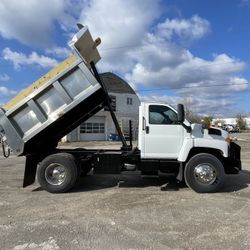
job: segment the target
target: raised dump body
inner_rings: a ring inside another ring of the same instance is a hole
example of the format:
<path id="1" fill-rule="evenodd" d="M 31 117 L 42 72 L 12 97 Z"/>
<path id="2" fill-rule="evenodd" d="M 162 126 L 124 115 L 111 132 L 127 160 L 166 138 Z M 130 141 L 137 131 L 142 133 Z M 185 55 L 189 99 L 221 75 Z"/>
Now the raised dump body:
<path id="1" fill-rule="evenodd" d="M 97 47 L 99 40 L 94 41 L 91 36 L 87 27 L 84 27 L 72 38 L 71 46 L 74 54 L 34 83 L 6 104 L 0 110 L 0 129 L 1 135 L 7 138 L 7 143 L 16 154 L 21 155 L 26 155 L 48 150 L 56 145 L 61 138 L 97 112 L 102 109 L 105 104 L 105 92 L 95 77 L 90 69 L 90 64 L 98 62 L 100 58 Z"/>

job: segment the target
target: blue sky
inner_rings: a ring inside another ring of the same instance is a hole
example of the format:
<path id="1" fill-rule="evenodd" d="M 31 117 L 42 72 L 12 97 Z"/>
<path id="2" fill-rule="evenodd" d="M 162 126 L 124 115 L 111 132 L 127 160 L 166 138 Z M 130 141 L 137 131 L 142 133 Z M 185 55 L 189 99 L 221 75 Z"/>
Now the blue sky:
<path id="1" fill-rule="evenodd" d="M 137 92 L 141 100 L 162 102 L 174 105 L 179 102 L 184 103 L 188 108 L 201 115 L 210 115 L 223 118 L 234 116 L 239 113 L 250 115 L 250 52 L 249 48 L 250 40 L 250 0 L 188 0 L 81 0 L 27 0 L 23 1 L 13 0 L 0 0 L 0 105 L 2 105 L 70 54 L 70 50 L 67 44 L 76 30 L 76 23 L 80 22 L 88 26 L 94 37 L 101 37 L 102 43 L 99 48 L 102 59 L 97 65 L 100 72 L 112 71 L 127 80 Z"/>

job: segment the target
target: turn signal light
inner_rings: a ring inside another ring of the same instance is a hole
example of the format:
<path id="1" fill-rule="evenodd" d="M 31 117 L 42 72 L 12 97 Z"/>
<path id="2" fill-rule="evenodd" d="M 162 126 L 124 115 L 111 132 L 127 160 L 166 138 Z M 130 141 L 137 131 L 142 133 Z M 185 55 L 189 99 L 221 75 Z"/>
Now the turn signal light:
<path id="1" fill-rule="evenodd" d="M 232 142 L 232 138 L 228 136 L 228 137 L 225 138 L 225 141 L 228 143 Z"/>

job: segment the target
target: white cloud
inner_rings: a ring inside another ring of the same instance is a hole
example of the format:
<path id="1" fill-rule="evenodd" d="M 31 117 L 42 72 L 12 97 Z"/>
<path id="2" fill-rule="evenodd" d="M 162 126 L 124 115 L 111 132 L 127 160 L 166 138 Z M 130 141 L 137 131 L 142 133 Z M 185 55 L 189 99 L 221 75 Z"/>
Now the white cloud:
<path id="1" fill-rule="evenodd" d="M 247 80 L 244 78 L 233 76 L 235 77 L 230 77 L 229 86 L 231 87 L 232 91 L 241 91 L 250 90 L 250 86 Z"/>
<path id="2" fill-rule="evenodd" d="M 60 25 L 62 31 L 68 36 L 72 31 L 77 19 L 84 25 L 88 25 L 94 38 L 100 36 L 102 40 L 99 50 L 103 59 L 98 65 L 101 71 L 115 71 L 123 75 L 137 90 L 142 87 L 170 89 L 173 94 L 172 101 L 188 98 L 196 108 L 198 113 L 206 110 L 214 111 L 217 104 L 227 110 L 228 107 L 232 108 L 236 101 L 233 97 L 235 93 L 239 93 L 249 88 L 248 80 L 241 76 L 247 66 L 244 62 L 222 52 L 212 55 L 210 59 L 206 59 L 196 56 L 188 49 L 181 46 L 184 41 L 186 45 L 207 35 L 212 29 L 209 21 L 197 15 L 184 18 L 166 18 L 166 11 L 163 17 L 162 2 L 159 0 L 146 0 L 142 1 L 126 0 L 45 0 L 41 1 L 31 0 L 22 1 L 14 0 L 1 0 L 0 5 L 0 35 L 6 38 L 15 39 L 29 45 L 44 46 L 49 46 L 45 53 L 59 58 L 68 56 L 69 50 L 56 46 L 53 42 L 52 32 L 55 24 Z M 17 69 L 23 65 L 39 65 L 43 67 L 51 67 L 57 64 L 56 60 L 48 56 L 38 55 L 35 51 L 28 55 L 5 48 L 3 55 L 5 60 L 10 60 Z M 164 100 L 171 101 L 171 97 L 162 94 L 161 97 L 155 93 L 151 98 L 158 100 Z M 151 92 L 141 97 L 147 99 Z"/>
<path id="3" fill-rule="evenodd" d="M 100 63 L 101 68 L 105 71 L 110 69 L 125 72 L 133 67 L 133 62 L 127 52 L 131 50 L 131 46 L 140 46 L 148 30 L 151 26 L 154 20 L 160 17 L 161 13 L 159 2 L 159 0 L 146 0 L 142 1 L 126 0 L 127 1 L 119 0 L 93 0 L 84 6 L 80 19 L 81 23 L 87 25 L 94 37 L 101 37 L 102 43 L 99 48 L 103 59 Z M 125 48 L 120 48 L 125 46 Z"/>
<path id="4" fill-rule="evenodd" d="M 72 55 L 72 51 L 70 49 L 63 47 L 54 47 L 51 49 L 46 49 L 45 52 L 47 54 L 53 55 L 60 58 L 64 58 L 68 57 L 71 53 Z"/>
<path id="5" fill-rule="evenodd" d="M 208 114 L 219 115 L 222 113 L 231 113 L 237 102 L 235 99 L 236 94 L 250 88 L 247 79 L 239 75 L 246 67 L 245 63 L 236 58 L 231 57 L 223 53 L 218 55 L 213 55 L 212 60 L 206 60 L 202 58 L 194 56 L 189 50 L 180 47 L 172 42 L 164 41 L 156 34 L 149 34 L 142 47 L 133 50 L 130 53 L 135 62 L 133 69 L 126 74 L 126 79 L 136 85 L 136 89 L 141 89 L 143 85 L 148 89 L 162 89 L 158 91 L 146 92 L 140 92 L 145 95 L 141 99 L 146 100 L 153 99 L 167 102 L 173 105 L 174 101 L 187 99 L 192 100 L 192 110 L 202 115 Z M 171 90 L 173 99 L 160 94 L 167 90 Z M 146 99 L 146 95 L 151 97 Z"/>
<path id="6" fill-rule="evenodd" d="M 46 56 L 40 55 L 39 56 L 36 52 L 32 52 L 30 55 L 26 55 L 23 53 L 12 51 L 11 49 L 7 48 L 6 47 L 3 51 L 3 59 L 11 61 L 14 65 L 15 69 L 19 69 L 22 65 L 38 65 L 42 67 L 43 68 L 50 68 L 55 66 L 58 62 L 54 59 Z"/>
<path id="7" fill-rule="evenodd" d="M 138 44 L 144 36 L 146 31 L 148 27 L 152 25 L 152 21 L 159 17 L 160 11 L 159 0 L 149 0 L 139 1 L 129 0 L 125 1 L 119 0 L 93 0 L 84 6 L 80 19 L 83 24 L 88 25 L 92 32 L 96 36 L 101 36 L 101 37 L 106 48 L 119 46 L 131 44 L 131 42 Z"/>
<path id="8" fill-rule="evenodd" d="M 34 46 L 45 47 L 53 43 L 53 31 L 55 27 L 55 22 L 58 22 L 61 27 L 65 30 L 72 28 L 76 21 L 74 16 L 77 12 L 76 9 L 81 7 L 84 1 L 80 0 L 44 0 L 40 1 L 34 0 L 27 0 L 23 1 L 17 0 L 0 0 L 0 35 L 5 38 L 10 39 L 15 39 L 25 44 Z"/>
<path id="9" fill-rule="evenodd" d="M 4 86 L 0 86 L 0 97 L 4 96 L 8 96 L 15 95 L 17 92 L 13 90 L 9 89 L 8 88 Z"/>
<path id="10" fill-rule="evenodd" d="M 150 95 L 150 96 L 142 94 L 141 96 L 139 93 L 139 97 L 141 101 L 148 102 L 152 102 L 169 104 L 174 107 L 176 108 L 178 103 L 180 103 L 184 104 L 186 110 L 190 110 L 197 114 L 201 116 L 206 116 L 211 115 L 214 117 L 222 117 L 226 114 L 228 113 L 232 113 L 233 108 L 234 108 L 237 103 L 238 99 L 237 97 L 231 98 L 224 98 L 216 99 L 204 97 L 202 94 L 198 96 L 199 95 L 191 96 L 175 96 L 163 95 L 159 93 L 158 95 L 156 94 Z"/>
<path id="11" fill-rule="evenodd" d="M 131 52 L 131 56 L 136 62 L 131 72 L 126 75 L 130 82 L 134 82 L 136 84 L 142 84 L 151 87 L 168 87 L 171 89 L 176 89 L 184 87 L 209 85 L 230 84 L 232 76 L 244 70 L 246 66 L 243 62 L 223 54 L 215 56 L 212 60 L 205 60 L 195 56 L 189 51 L 179 47 L 171 43 L 165 43 L 154 41 L 154 44 L 148 43 L 143 46 L 142 47 Z"/>
<path id="12" fill-rule="evenodd" d="M 236 102 L 233 94 L 246 90 L 248 88 L 247 79 L 241 76 L 247 65 L 241 60 L 223 53 L 211 55 L 211 59 L 206 59 L 196 56 L 189 50 L 180 45 L 184 43 L 186 44 L 205 37 L 211 30 L 211 26 L 209 21 L 197 15 L 192 16 L 189 18 L 166 18 L 159 22 L 162 18 L 160 6 L 160 2 L 151 0 L 143 1 L 102 0 L 92 0 L 83 9 L 80 20 L 84 23 L 88 25 L 94 36 L 100 36 L 102 40 L 102 44 L 99 49 L 103 59 L 99 66 L 102 71 L 117 71 L 125 76 L 126 80 L 137 90 L 145 87 L 149 89 L 162 88 L 163 95 L 155 94 L 155 92 L 143 92 L 142 99 L 147 100 L 151 99 L 171 101 L 171 97 L 164 95 L 164 89 L 170 90 L 174 101 L 187 98 L 191 100 L 191 98 L 197 112 L 203 113 L 207 110 L 216 113 L 219 107 L 228 112 Z"/>
<path id="13" fill-rule="evenodd" d="M 250 7 L 250 0 L 241 0 L 240 5 L 239 3 L 239 7 Z"/>
<path id="14" fill-rule="evenodd" d="M 176 107 L 178 103 L 182 103 L 183 101 L 184 100 L 180 97 L 165 95 L 149 95 L 151 96 L 144 95 L 138 94 L 140 101 L 146 102 L 159 103 L 164 103 L 169 104 L 175 107 Z"/>
<path id="15" fill-rule="evenodd" d="M 5 74 L 0 74 L 0 81 L 6 81 L 10 80 L 10 78 L 7 74 L 3 73 Z"/>
<path id="16" fill-rule="evenodd" d="M 157 25 L 157 29 L 158 35 L 166 39 L 171 40 L 173 37 L 175 35 L 182 39 L 188 40 L 192 41 L 193 40 L 202 38 L 205 35 L 209 32 L 210 28 L 210 24 L 207 20 L 202 18 L 197 15 L 193 15 L 190 19 L 171 19 L 171 20 L 167 18 L 164 22 Z"/>

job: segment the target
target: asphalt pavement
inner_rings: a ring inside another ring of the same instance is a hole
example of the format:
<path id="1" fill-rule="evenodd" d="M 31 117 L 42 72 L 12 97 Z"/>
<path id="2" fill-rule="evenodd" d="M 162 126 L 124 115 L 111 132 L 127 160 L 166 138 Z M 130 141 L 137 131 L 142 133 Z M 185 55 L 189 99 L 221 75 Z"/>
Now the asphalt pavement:
<path id="1" fill-rule="evenodd" d="M 11 156 L 8 160 L 0 156 L 0 250 L 13 249 L 17 250 L 26 249 L 38 249 L 42 250 L 57 249 L 166 249 L 250 249 L 250 134 L 237 134 L 238 142 L 242 147 L 242 156 L 243 170 L 238 176 L 228 176 L 225 185 L 220 192 L 212 194 L 198 194 L 186 187 L 176 184 L 167 191 L 161 191 L 161 188 L 171 181 L 166 177 L 154 178 L 142 178 L 138 173 L 119 175 L 89 175 L 81 179 L 78 185 L 71 192 L 63 194 L 51 194 L 42 190 L 37 183 L 24 189 L 22 187 L 22 181 L 24 169 L 24 159 Z M 105 147 L 119 147 L 118 143 L 106 142 Z M 62 145 L 68 147 L 85 146 L 81 143 Z M 99 147 L 99 143 L 92 143 L 89 147 Z"/>

